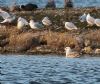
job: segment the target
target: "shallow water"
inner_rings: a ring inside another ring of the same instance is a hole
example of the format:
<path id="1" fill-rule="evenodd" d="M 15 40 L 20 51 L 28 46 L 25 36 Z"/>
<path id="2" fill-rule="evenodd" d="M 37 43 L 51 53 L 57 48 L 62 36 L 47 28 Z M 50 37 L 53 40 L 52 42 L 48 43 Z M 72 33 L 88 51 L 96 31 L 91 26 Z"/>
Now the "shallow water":
<path id="1" fill-rule="evenodd" d="M 100 84 L 100 58 L 88 58 L 90 57 L 82 58 L 77 58 L 69 59 L 64 57 L 52 56 L 48 55 L 50 56 L 12 56 L 14 55 L 10 56 L 11 55 L 6 56 L 2 55 L 4 56 L 0 56 L 0 84 Z"/>
<path id="2" fill-rule="evenodd" d="M 29 2 L 37 4 L 39 8 L 44 8 L 48 0 L 0 0 L 0 5 L 2 6 L 6 6 L 4 5 L 9 6 L 13 5 L 14 1 L 16 1 L 16 4 L 22 4 L 31 3 Z M 100 0 L 72 0 L 72 1 L 74 5 L 74 7 L 82 7 L 95 6 L 100 7 Z M 64 4 L 64 0 L 55 0 L 56 4 L 56 5 L 58 8 L 62 8 Z"/>

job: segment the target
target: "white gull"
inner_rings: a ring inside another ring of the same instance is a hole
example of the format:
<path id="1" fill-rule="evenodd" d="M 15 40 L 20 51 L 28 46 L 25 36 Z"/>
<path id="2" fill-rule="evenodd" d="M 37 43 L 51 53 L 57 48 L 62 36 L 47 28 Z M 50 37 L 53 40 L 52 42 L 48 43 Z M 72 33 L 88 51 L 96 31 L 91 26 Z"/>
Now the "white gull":
<path id="1" fill-rule="evenodd" d="M 93 18 L 88 12 L 86 19 L 87 22 L 89 26 L 93 26 L 94 24 L 95 18 Z"/>
<path id="2" fill-rule="evenodd" d="M 95 22 L 96 26 L 100 27 L 100 19 L 95 19 L 94 24 Z"/>
<path id="3" fill-rule="evenodd" d="M 86 18 L 87 16 L 85 12 L 83 15 L 79 17 L 79 19 L 81 22 L 85 22 L 86 20 Z"/>
<path id="4" fill-rule="evenodd" d="M 78 28 L 71 22 L 65 22 L 65 28 L 69 30 L 77 30 Z"/>
<path id="5" fill-rule="evenodd" d="M 1 9 L 0 10 L 0 16 L 4 19 L 8 18 L 9 16 L 10 18 L 10 14 L 7 12 Z"/>
<path id="6" fill-rule="evenodd" d="M 46 17 L 43 18 L 42 23 L 47 26 L 50 26 L 52 23 L 50 19 L 46 16 Z"/>
<path id="7" fill-rule="evenodd" d="M 18 18 L 17 27 L 19 29 L 21 29 L 25 26 L 29 25 L 27 20 L 21 17 Z"/>
<path id="8" fill-rule="evenodd" d="M 69 58 L 73 58 L 80 57 L 80 54 L 78 52 L 72 51 L 73 50 L 69 47 L 66 47 L 65 49 L 66 53 L 66 57 Z"/>
<path id="9" fill-rule="evenodd" d="M 0 22 L 1 23 L 11 23 L 17 18 L 14 16 L 10 16 L 12 17 L 9 17 L 5 19 L 3 20 L 5 21 Z"/>
<path id="10" fill-rule="evenodd" d="M 42 29 L 43 27 L 42 23 L 36 22 L 34 20 L 30 20 L 29 24 L 32 29 Z"/>

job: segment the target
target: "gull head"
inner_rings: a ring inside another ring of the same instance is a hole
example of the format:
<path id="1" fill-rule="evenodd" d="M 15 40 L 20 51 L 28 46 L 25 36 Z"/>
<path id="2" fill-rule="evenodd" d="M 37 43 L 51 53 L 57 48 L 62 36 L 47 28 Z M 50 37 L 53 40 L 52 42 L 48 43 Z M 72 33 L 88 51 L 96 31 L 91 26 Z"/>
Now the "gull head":
<path id="1" fill-rule="evenodd" d="M 30 20 L 30 23 L 34 23 L 35 21 L 34 20 Z"/>
<path id="2" fill-rule="evenodd" d="M 90 17 L 90 13 L 89 14 L 88 12 L 87 17 Z"/>
<path id="3" fill-rule="evenodd" d="M 72 49 L 69 47 L 65 47 L 65 51 L 68 51 Z"/>
<path id="4" fill-rule="evenodd" d="M 22 20 L 22 18 L 20 16 L 18 19 L 18 22 Z"/>
<path id="5" fill-rule="evenodd" d="M 50 19 L 47 17 L 47 16 L 43 18 L 45 19 Z"/>

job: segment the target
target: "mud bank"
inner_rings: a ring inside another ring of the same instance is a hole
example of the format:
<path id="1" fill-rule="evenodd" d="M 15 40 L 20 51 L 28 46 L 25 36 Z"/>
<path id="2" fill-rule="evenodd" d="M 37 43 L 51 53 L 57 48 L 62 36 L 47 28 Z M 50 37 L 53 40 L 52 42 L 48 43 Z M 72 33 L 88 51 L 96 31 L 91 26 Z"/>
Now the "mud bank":
<path id="1" fill-rule="evenodd" d="M 52 25 L 47 27 L 45 25 L 43 29 L 39 30 L 34 30 L 27 27 L 27 29 L 23 30 L 18 30 L 16 24 L 17 26 L 17 18 L 16 21 L 12 24 L 6 24 L 2 25 L 0 24 L 0 54 L 11 53 L 15 54 L 13 53 L 22 54 L 20 53 L 27 54 L 61 54 L 65 55 L 65 51 L 64 48 L 68 46 L 69 46 L 73 49 L 81 53 L 82 54 L 100 54 L 100 28 L 96 26 L 88 27 L 86 22 L 82 23 L 79 20 L 79 16 L 83 14 L 84 12 L 87 13 L 91 13 L 92 16 L 96 18 L 100 18 L 100 9 L 92 8 L 83 8 L 79 9 L 54 9 L 56 10 L 48 9 L 41 9 L 34 11 L 28 11 L 14 12 L 18 19 L 19 16 L 26 18 L 29 22 L 30 18 L 32 18 L 36 21 L 40 21 L 44 18 L 42 17 L 48 16 L 52 22 L 53 23 Z M 70 21 L 74 23 L 78 28 L 78 30 L 70 31 L 69 32 L 66 28 L 65 30 L 64 23 L 66 21 Z"/>

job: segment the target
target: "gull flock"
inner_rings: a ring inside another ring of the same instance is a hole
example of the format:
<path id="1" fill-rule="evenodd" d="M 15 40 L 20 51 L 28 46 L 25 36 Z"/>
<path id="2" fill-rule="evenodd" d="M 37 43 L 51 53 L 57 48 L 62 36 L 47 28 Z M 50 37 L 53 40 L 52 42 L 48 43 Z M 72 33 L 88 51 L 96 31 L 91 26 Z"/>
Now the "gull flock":
<path id="1" fill-rule="evenodd" d="M 46 18 L 45 16 L 41 22 L 35 22 L 35 21 L 31 19 L 29 22 L 25 19 L 21 17 L 18 18 L 17 23 L 17 28 L 20 29 L 21 29 L 25 26 L 29 25 L 31 27 L 29 28 L 36 29 L 41 29 L 45 26 L 49 26 L 52 25 L 52 21 L 49 19 L 50 18 L 46 16 Z M 79 17 L 80 22 L 85 22 L 86 21 L 88 25 L 88 26 L 92 26 L 95 25 L 99 27 L 100 27 L 100 19 L 98 18 L 96 19 L 93 17 L 88 13 L 89 14 L 84 13 L 83 15 Z M 11 23 L 16 19 L 16 15 L 15 15 L 11 13 L 9 13 L 1 9 L 0 10 L 0 16 L 4 19 L 2 20 L 4 21 L 0 22 L 1 24 L 6 23 Z M 78 29 L 76 25 L 74 23 L 70 22 L 65 22 L 65 28 L 68 30 L 77 30 Z"/>
<path id="2" fill-rule="evenodd" d="M 79 17 L 79 19 L 81 22 L 85 22 L 86 21 L 88 25 L 88 26 L 92 26 L 95 25 L 99 27 L 100 27 L 100 19 L 99 18 L 95 18 L 93 17 L 88 13 L 89 14 L 84 13 L 83 15 Z"/>
<path id="3" fill-rule="evenodd" d="M 88 12 L 88 14 L 84 13 L 83 15 L 79 17 L 80 22 L 87 22 L 88 26 L 92 26 L 95 25 L 99 27 L 100 27 L 100 19 L 98 18 L 94 19 L 96 18 L 92 17 Z M 78 29 L 76 25 L 74 23 L 70 22 L 65 22 L 65 28 L 68 30 L 77 30 Z"/>
<path id="4" fill-rule="evenodd" d="M 23 29 L 24 27 L 29 25 L 31 29 L 41 29 L 45 26 L 49 26 L 53 24 L 52 23 L 50 19 L 46 16 L 46 18 L 45 16 L 41 22 L 36 22 L 32 19 L 28 22 L 25 18 L 19 17 L 17 21 L 17 28 L 19 29 Z M 1 24 L 6 23 L 12 23 L 16 18 L 17 17 L 13 14 L 7 13 L 9 12 L 3 11 L 1 8 L 0 10 L 0 16 L 4 19 L 2 20 L 4 21 L 0 22 Z"/>
<path id="5" fill-rule="evenodd" d="M 17 21 L 17 28 L 19 29 L 23 29 L 24 27 L 29 25 L 31 29 L 35 29 L 33 30 L 38 29 L 36 30 L 42 29 L 45 27 L 43 26 L 48 26 L 52 25 L 52 21 L 48 18 L 50 17 L 48 17 L 47 16 L 43 18 L 41 22 L 36 22 L 32 19 L 28 22 L 25 18 L 19 17 Z M 92 17 L 89 13 L 87 14 L 85 13 L 79 17 L 80 22 L 87 22 L 88 26 L 92 26 L 95 25 L 99 27 L 100 27 L 100 19 L 98 18 L 96 18 Z M 0 10 L 0 15 L 3 19 L 4 20 L 0 22 L 1 24 L 6 23 L 10 23 L 11 24 L 15 19 L 16 21 L 16 15 L 15 15 L 11 13 L 9 13 L 1 9 Z M 79 53 L 75 52 L 74 53 L 70 47 L 66 47 L 65 49 L 66 53 L 66 57 L 70 58 L 71 56 L 71 58 L 78 57 L 79 57 Z M 73 30 L 77 30 L 78 28 L 74 23 L 70 22 L 65 22 L 65 28 L 70 31 Z"/>

